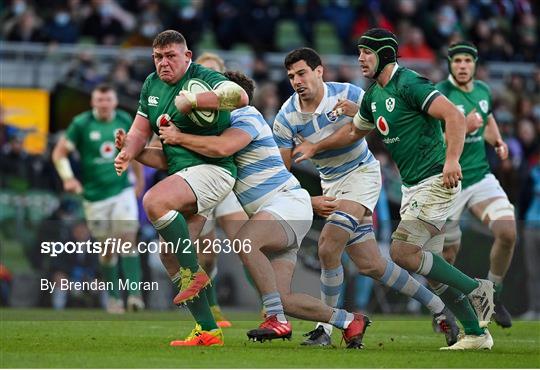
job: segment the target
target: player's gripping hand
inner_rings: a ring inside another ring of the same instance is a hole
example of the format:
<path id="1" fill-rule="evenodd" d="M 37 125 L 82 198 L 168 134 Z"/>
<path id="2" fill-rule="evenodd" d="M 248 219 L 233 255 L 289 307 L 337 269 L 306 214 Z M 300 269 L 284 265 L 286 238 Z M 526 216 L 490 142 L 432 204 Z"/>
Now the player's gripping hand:
<path id="1" fill-rule="evenodd" d="M 164 144 L 173 145 L 181 145 L 181 141 L 180 139 L 182 134 L 180 129 L 178 128 L 174 125 L 161 125 L 159 128 L 159 136 L 162 141 Z"/>
<path id="2" fill-rule="evenodd" d="M 115 146 L 117 150 L 121 150 L 123 147 L 125 140 L 126 136 L 126 132 L 122 129 L 118 129 L 115 136 Z"/>
<path id="3" fill-rule="evenodd" d="M 501 160 L 505 160 L 508 158 L 509 152 L 507 144 L 501 139 L 498 139 L 495 143 L 494 147 L 496 153 Z"/>
<path id="4" fill-rule="evenodd" d="M 476 111 L 475 107 L 469 114 L 468 113 L 465 120 L 466 122 L 466 132 L 469 133 L 473 132 L 477 130 L 482 127 L 483 123 L 483 121 L 482 116 Z"/>
<path id="5" fill-rule="evenodd" d="M 461 166 L 457 160 L 447 160 L 444 165 L 443 172 L 443 186 L 449 189 L 457 187 L 459 184 L 459 182 L 462 178 Z"/>
<path id="6" fill-rule="evenodd" d="M 114 164 L 115 170 L 118 176 L 119 176 L 124 172 L 126 171 L 129 165 L 130 159 L 124 150 L 121 150 L 119 154 L 115 157 Z"/>
<path id="7" fill-rule="evenodd" d="M 333 111 L 337 116 L 344 115 L 346 115 L 350 117 L 354 117 L 358 111 L 359 107 L 356 103 L 350 100 L 340 98 L 339 100 L 338 98 L 338 103 L 334 106 Z"/>
<path id="8" fill-rule="evenodd" d="M 305 160 L 312 158 L 317 152 L 317 148 L 316 144 L 310 142 L 299 135 L 297 135 L 296 138 L 301 144 L 296 145 L 292 152 L 293 157 L 300 153 L 303 154 L 295 160 L 295 163 L 299 163 Z"/>
<path id="9" fill-rule="evenodd" d="M 318 215 L 325 218 L 334 212 L 337 208 L 336 197 L 328 196 L 316 196 L 311 198 L 311 200 L 313 211 Z"/>
<path id="10" fill-rule="evenodd" d="M 175 101 L 174 102 L 176 107 L 178 111 L 184 114 L 190 114 L 193 108 L 192 102 L 185 96 L 184 91 L 180 91 L 178 95 L 175 97 Z"/>
<path id="11" fill-rule="evenodd" d="M 76 178 L 72 178 L 63 181 L 63 185 L 64 191 L 71 193 L 78 194 L 82 193 L 83 189 L 81 184 Z"/>

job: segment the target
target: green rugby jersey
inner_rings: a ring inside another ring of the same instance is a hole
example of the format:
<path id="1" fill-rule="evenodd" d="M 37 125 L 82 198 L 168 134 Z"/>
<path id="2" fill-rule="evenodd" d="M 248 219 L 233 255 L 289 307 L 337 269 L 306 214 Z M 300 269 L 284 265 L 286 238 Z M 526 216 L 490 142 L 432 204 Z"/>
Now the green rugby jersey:
<path id="1" fill-rule="evenodd" d="M 474 80 L 472 92 L 465 92 L 456 86 L 454 81 L 450 77 L 446 80 L 440 82 L 436 85 L 439 91 L 443 94 L 465 115 L 469 114 L 474 108 L 482 116 L 483 122 L 482 127 L 472 132 L 466 134 L 463 152 L 460 158 L 460 163 L 463 175 L 462 186 L 463 189 L 480 181 L 491 171 L 487 160 L 484 139 L 484 133 L 488 117 L 492 112 L 492 100 L 489 87 L 481 81 Z"/>
<path id="2" fill-rule="evenodd" d="M 219 73 L 192 62 L 185 74 L 177 84 L 170 85 L 160 80 L 156 72 L 151 73 L 146 79 L 142 87 L 137 114 L 141 115 L 149 120 L 152 129 L 157 135 L 159 131 L 158 118 L 163 114 L 168 114 L 173 123 L 184 133 L 207 136 L 220 134 L 226 129 L 230 127 L 230 112 L 222 110 L 219 113 L 216 123 L 210 126 L 204 127 L 199 126 L 192 122 L 190 118 L 177 110 L 174 101 L 186 82 L 193 78 L 204 80 L 212 88 L 224 81 L 229 81 L 226 77 Z M 189 167 L 204 164 L 212 164 L 220 166 L 230 172 L 232 176 L 236 178 L 236 167 L 232 157 L 218 158 L 210 158 L 194 152 L 181 146 L 163 144 L 163 149 L 168 165 L 168 173 L 172 174 Z"/>
<path id="3" fill-rule="evenodd" d="M 375 82 L 366 90 L 354 123 L 361 129 L 369 129 L 376 128 L 379 135 L 387 147 L 400 172 L 403 184 L 408 187 L 412 186 L 429 177 L 441 173 L 444 165 L 446 148 L 440 121 L 427 114 L 430 105 L 436 97 L 440 94 L 429 80 L 422 77 L 412 70 L 396 65 L 390 80 L 384 88 Z"/>
<path id="4" fill-rule="evenodd" d="M 66 138 L 80 154 L 82 174 L 83 196 L 87 201 L 99 201 L 117 195 L 130 185 L 128 179 L 127 172 L 119 176 L 115 173 L 114 160 L 118 152 L 114 145 L 115 135 L 118 129 L 123 129 L 128 132 L 132 123 L 132 118 L 126 111 L 116 110 L 114 118 L 110 121 L 102 121 L 96 118 L 92 111 L 87 111 L 75 116 L 66 131 Z"/>

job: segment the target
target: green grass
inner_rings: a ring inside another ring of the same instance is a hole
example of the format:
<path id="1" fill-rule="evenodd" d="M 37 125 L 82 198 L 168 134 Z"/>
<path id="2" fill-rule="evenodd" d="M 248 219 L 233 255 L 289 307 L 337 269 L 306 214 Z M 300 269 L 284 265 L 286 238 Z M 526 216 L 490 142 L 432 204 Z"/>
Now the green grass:
<path id="1" fill-rule="evenodd" d="M 81 368 L 312 368 L 378 368 L 382 367 L 459 368 L 538 368 L 540 364 L 540 322 L 515 322 L 512 329 L 503 330 L 493 325 L 490 329 L 496 343 L 492 351 L 451 353 L 437 351 L 444 341 L 443 336 L 432 333 L 429 317 L 373 316 L 374 324 L 368 329 L 364 342 L 366 347 L 362 350 L 347 350 L 339 345 L 339 332 L 335 332 L 333 338 L 336 348 L 306 348 L 299 345 L 303 338 L 301 334 L 313 328 L 312 322 L 293 321 L 294 336 L 292 341 L 275 340 L 271 342 L 253 343 L 246 340 L 245 331 L 258 324 L 257 314 L 229 314 L 235 326 L 225 329 L 226 343 L 225 347 L 201 348 L 172 348 L 168 346 L 169 341 L 186 335 L 194 327 L 187 314 L 176 312 L 149 312 L 119 316 L 111 316 L 96 310 L 68 310 L 64 312 L 56 312 L 49 310 L 10 310 L 0 310 L 0 367 L 5 368 L 39 368 L 58 367 Z"/>

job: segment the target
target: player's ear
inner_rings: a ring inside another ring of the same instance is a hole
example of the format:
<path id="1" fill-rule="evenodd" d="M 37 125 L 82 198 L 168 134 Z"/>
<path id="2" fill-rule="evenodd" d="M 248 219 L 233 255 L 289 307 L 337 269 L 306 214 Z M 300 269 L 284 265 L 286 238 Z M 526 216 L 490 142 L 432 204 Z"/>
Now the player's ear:
<path id="1" fill-rule="evenodd" d="M 317 76 L 322 78 L 324 71 L 324 67 L 321 65 L 320 65 L 315 68 L 315 72 L 317 73 Z"/>
<path id="2" fill-rule="evenodd" d="M 191 59 L 192 57 L 192 51 L 188 49 L 185 50 L 185 56 L 188 58 L 186 59 Z"/>

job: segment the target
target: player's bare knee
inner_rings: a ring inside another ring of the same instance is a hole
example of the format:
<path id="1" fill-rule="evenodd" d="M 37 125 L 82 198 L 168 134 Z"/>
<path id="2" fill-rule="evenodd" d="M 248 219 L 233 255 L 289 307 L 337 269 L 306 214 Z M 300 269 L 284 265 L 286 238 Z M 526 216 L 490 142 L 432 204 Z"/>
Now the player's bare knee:
<path id="1" fill-rule="evenodd" d="M 494 227 L 492 228 L 495 239 L 499 241 L 501 245 L 513 250 L 516 240 L 517 236 L 515 225 L 512 221 L 507 220 L 501 221 L 502 227 Z"/>

